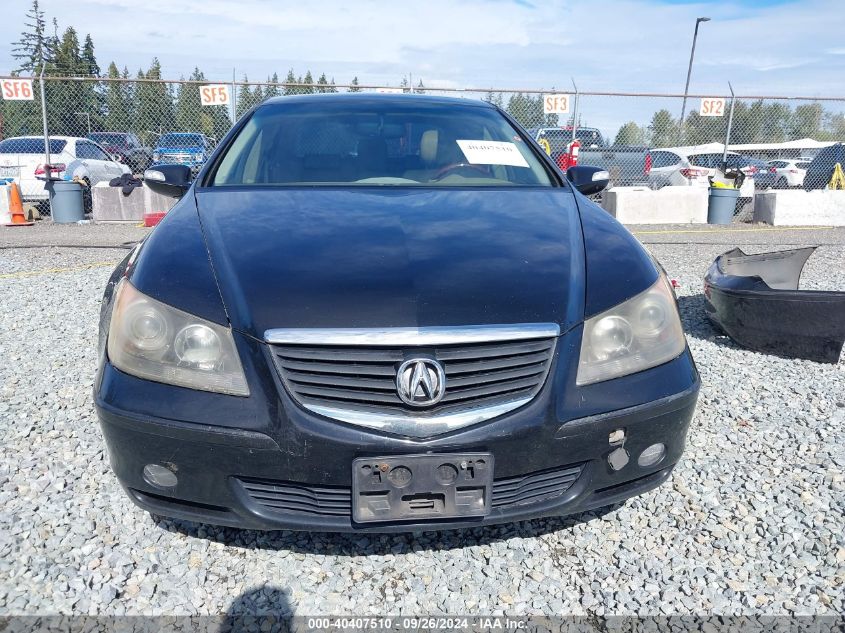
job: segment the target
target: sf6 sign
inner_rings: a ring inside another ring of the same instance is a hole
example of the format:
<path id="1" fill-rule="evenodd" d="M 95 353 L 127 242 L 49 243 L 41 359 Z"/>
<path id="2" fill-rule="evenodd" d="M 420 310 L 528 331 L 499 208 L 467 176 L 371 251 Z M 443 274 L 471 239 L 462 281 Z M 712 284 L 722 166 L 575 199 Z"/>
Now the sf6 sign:
<path id="1" fill-rule="evenodd" d="M 548 94 L 543 96 L 543 102 L 544 114 L 558 113 L 559 114 L 565 114 L 569 112 L 569 107 L 570 95 L 566 94 Z"/>
<path id="2" fill-rule="evenodd" d="M 228 105 L 231 103 L 230 90 L 230 86 L 223 84 L 217 85 L 205 85 L 200 88 L 201 105 L 205 106 Z"/>
<path id="3" fill-rule="evenodd" d="M 699 116 L 707 116 L 720 117 L 724 115 L 725 111 L 725 98 L 703 98 L 700 103 Z"/>
<path id="4" fill-rule="evenodd" d="M 4 100 L 33 100 L 33 88 L 31 79 L 3 79 L 0 85 L 2 89 L 2 96 Z"/>

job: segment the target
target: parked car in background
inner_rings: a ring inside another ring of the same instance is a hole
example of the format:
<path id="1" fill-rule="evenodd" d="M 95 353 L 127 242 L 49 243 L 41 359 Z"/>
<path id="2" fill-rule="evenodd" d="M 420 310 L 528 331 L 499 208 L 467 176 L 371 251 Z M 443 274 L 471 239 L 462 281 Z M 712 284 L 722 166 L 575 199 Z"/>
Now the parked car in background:
<path id="1" fill-rule="evenodd" d="M 807 167 L 803 183 L 804 190 L 825 189 L 832 178 L 836 163 L 840 164 L 845 170 L 845 144 L 841 143 L 837 143 L 821 150 Z"/>
<path id="2" fill-rule="evenodd" d="M 201 133 L 172 132 L 161 135 L 158 140 L 152 156 L 153 165 L 170 164 L 182 164 L 190 167 L 196 172 L 205 162 L 213 149 L 215 144 L 214 140 Z"/>
<path id="3" fill-rule="evenodd" d="M 101 181 L 108 181 L 125 173 L 129 173 L 128 167 L 112 159 L 105 149 L 90 139 L 64 136 L 50 136 L 50 165 L 45 164 L 45 145 L 44 138 L 39 136 L 10 137 L 0 142 L 0 177 L 13 178 L 19 183 L 23 200 L 32 202 L 45 201 L 48 197 L 48 193 L 44 188 L 44 180 L 48 177 L 70 180 L 76 177 L 91 187 Z"/>
<path id="4" fill-rule="evenodd" d="M 715 176 L 722 163 L 722 153 L 698 153 L 689 151 L 689 148 L 669 148 L 650 151 L 651 167 L 648 180 L 650 187 L 657 189 L 667 186 L 694 186 L 709 187 L 709 177 Z M 760 169 L 744 157 L 730 152 L 727 157 L 727 167 L 740 168 L 747 177 L 740 189 L 740 199 L 746 198 L 745 203 L 753 197 L 754 183 L 754 176 Z"/>
<path id="5" fill-rule="evenodd" d="M 99 144 L 116 160 L 127 165 L 132 173 L 141 173 L 152 164 L 152 148 L 143 145 L 139 138 L 134 133 L 112 132 L 95 132 L 88 135 L 88 138 Z"/>
<path id="6" fill-rule="evenodd" d="M 610 145 L 599 129 L 588 127 L 576 127 L 575 138 L 581 143 L 578 158 L 578 165 L 599 167 L 607 171 L 611 177 L 611 185 L 629 185 L 646 183 L 648 175 L 647 156 L 649 148 L 638 146 Z M 572 126 L 563 126 L 559 127 L 539 127 L 528 130 L 532 137 L 539 142 L 543 139 L 547 142 L 551 150 L 551 157 L 559 167 L 564 168 L 568 166 L 565 162 L 565 158 L 569 151 L 569 146 L 573 139 Z"/>
<path id="7" fill-rule="evenodd" d="M 772 160 L 767 163 L 769 173 L 772 173 L 774 181 L 773 188 L 783 189 L 803 186 L 805 175 L 811 159 L 786 159 L 784 160 Z"/>

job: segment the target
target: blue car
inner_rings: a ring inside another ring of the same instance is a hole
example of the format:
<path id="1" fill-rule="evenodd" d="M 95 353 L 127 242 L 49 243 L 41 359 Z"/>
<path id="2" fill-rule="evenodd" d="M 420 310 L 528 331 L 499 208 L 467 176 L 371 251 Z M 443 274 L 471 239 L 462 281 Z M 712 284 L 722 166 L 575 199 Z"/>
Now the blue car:
<path id="1" fill-rule="evenodd" d="M 418 95 L 323 94 L 269 99 L 239 120 L 195 178 L 187 165 L 165 165 L 147 171 L 148 186 L 180 199 L 162 222 L 115 270 L 104 293 L 95 402 L 113 470 L 133 502 L 151 513 L 241 528 L 361 532 L 443 530 L 570 514 L 616 503 L 664 483 L 681 457 L 699 391 L 699 377 L 684 336 L 673 290 L 661 267 L 622 225 L 586 197 L 606 187 L 608 172 L 580 165 L 563 174 L 513 118 L 489 103 Z"/>
<path id="2" fill-rule="evenodd" d="M 213 140 L 201 133 L 172 132 L 164 134 L 159 138 L 152 155 L 152 166 L 167 164 L 179 164 L 187 166 L 196 172 L 205 163 L 213 149 L 214 145 Z"/>

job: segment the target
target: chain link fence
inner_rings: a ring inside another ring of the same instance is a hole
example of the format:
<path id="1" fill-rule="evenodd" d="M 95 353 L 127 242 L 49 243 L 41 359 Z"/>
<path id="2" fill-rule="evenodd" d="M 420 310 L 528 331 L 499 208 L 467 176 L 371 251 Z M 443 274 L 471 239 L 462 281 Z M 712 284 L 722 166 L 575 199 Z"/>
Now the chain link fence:
<path id="1" fill-rule="evenodd" d="M 615 185 L 645 185 L 652 186 L 705 184 L 715 168 L 726 166 L 743 172 L 753 187 L 825 187 L 831 175 L 824 170 L 815 182 L 805 182 L 808 164 L 829 145 L 845 140 L 845 98 L 790 98 L 774 96 L 727 96 L 606 93 L 559 94 L 533 90 L 402 88 L 380 86 L 235 82 L 212 84 L 208 82 L 126 79 L 44 77 L 47 128 L 51 137 L 67 136 L 93 139 L 115 160 L 125 164 L 136 174 L 158 162 L 183 162 L 199 166 L 237 118 L 262 101 L 272 97 L 325 92 L 413 92 L 484 100 L 499 106 L 523 125 L 563 169 L 569 165 L 578 152 L 578 162 L 607 168 Z M 33 100 L 0 100 L 0 139 L 27 136 L 43 137 L 41 91 L 37 77 L 32 80 Z M 0 176 L 14 176 L 14 166 L 5 159 L 6 152 L 0 144 Z M 572 140 L 577 140 L 581 146 L 573 153 Z"/>

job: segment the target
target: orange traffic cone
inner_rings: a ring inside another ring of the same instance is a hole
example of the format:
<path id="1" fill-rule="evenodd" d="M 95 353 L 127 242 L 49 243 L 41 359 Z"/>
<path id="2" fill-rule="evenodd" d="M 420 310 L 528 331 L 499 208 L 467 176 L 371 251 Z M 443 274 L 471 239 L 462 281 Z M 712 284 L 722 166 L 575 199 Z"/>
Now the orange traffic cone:
<path id="1" fill-rule="evenodd" d="M 35 223 L 27 221 L 23 209 L 19 186 L 17 183 L 13 182 L 9 184 L 10 190 L 10 200 L 9 204 L 12 223 L 5 224 L 4 226 L 31 226 Z"/>

